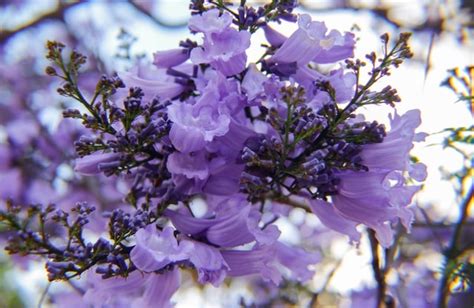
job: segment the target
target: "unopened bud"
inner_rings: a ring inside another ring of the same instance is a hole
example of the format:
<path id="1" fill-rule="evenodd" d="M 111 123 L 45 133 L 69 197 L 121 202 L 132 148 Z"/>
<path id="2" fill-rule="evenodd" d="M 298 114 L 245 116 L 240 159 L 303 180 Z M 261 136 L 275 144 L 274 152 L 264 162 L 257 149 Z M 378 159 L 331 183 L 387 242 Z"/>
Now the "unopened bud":
<path id="1" fill-rule="evenodd" d="M 47 66 L 45 70 L 45 73 L 50 76 L 56 76 L 57 74 L 56 70 L 54 70 L 56 69 L 50 66 Z"/>

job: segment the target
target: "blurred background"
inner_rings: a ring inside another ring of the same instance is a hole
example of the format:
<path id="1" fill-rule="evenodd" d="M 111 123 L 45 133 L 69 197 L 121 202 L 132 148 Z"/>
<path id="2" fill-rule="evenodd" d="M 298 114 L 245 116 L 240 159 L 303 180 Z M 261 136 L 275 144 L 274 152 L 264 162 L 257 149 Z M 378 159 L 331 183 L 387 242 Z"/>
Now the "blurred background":
<path id="1" fill-rule="evenodd" d="M 363 58 L 369 51 L 381 51 L 380 35 L 387 32 L 395 36 L 401 32 L 413 32 L 411 44 L 414 55 L 385 81 L 398 90 L 403 101 L 397 106 L 398 114 L 413 109 L 421 109 L 423 122 L 419 130 L 429 134 L 425 142 L 417 144 L 413 152 L 414 158 L 428 165 L 428 179 L 414 201 L 416 218 L 411 235 L 400 230 L 396 247 L 386 253 L 392 269 L 386 273 L 390 291 L 401 307 L 423 307 L 424 303 L 435 303 L 437 288 L 445 268 L 443 249 L 450 244 L 459 218 L 464 216 L 460 245 L 465 253 L 455 260 L 454 268 L 463 270 L 464 263 L 473 272 L 474 227 L 473 210 L 466 198 L 472 189 L 474 42 L 474 1 L 435 0 L 347 1 L 300 0 L 299 13 L 311 13 L 313 20 L 325 21 L 328 28 L 354 32 L 357 38 L 356 57 Z M 73 139 L 82 133 L 77 124 L 62 121 L 61 110 L 70 103 L 55 92 L 59 81 L 45 75 L 45 44 L 47 40 L 57 40 L 86 54 L 89 60 L 83 79 L 84 88 L 90 86 L 103 74 L 125 71 L 138 62 L 152 62 L 152 52 L 173 48 L 190 36 L 186 27 L 189 17 L 188 0 L 128 1 L 104 1 L 0 0 L 0 199 L 13 198 L 26 203 L 49 202 L 64 202 L 74 191 L 76 200 L 83 198 L 109 207 L 120 200 L 121 184 L 100 178 L 101 188 L 115 191 L 108 200 L 92 183 L 78 179 L 72 172 L 71 163 L 74 157 Z M 288 218 L 277 221 L 286 241 L 320 252 L 321 262 L 315 265 L 316 275 L 310 283 L 303 285 L 287 284 L 278 289 L 256 283 L 236 279 L 219 289 L 197 286 L 190 277 L 175 296 L 177 307 L 227 307 L 252 304 L 273 306 L 278 304 L 290 306 L 309 305 L 316 307 L 358 307 L 375 302 L 369 243 L 365 237 L 358 247 L 349 245 L 347 239 L 322 227 L 315 217 L 294 209 Z M 44 294 L 68 291 L 67 284 L 48 284 L 42 260 L 11 259 L 2 249 L 0 253 L 0 307 L 35 307 L 41 302 L 46 308 L 55 299 Z M 452 306 L 457 298 L 472 307 L 474 297 L 466 279 L 452 280 L 450 286 L 454 293 Z M 388 107 L 365 108 L 365 117 L 388 124 Z M 256 32 L 249 58 L 258 54 L 258 44 L 264 40 L 263 33 Z M 274 26 L 287 36 L 296 29 L 296 25 L 288 23 Z M 249 4 L 261 5 L 270 1 L 248 1 Z"/>

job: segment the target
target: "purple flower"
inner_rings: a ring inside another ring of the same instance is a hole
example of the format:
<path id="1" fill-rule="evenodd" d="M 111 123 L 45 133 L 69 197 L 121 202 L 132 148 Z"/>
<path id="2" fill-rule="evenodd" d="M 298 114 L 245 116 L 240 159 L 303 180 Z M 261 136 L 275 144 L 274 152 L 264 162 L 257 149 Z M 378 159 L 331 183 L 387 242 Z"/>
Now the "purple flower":
<path id="1" fill-rule="evenodd" d="M 244 169 L 244 165 L 234 163 L 232 159 L 231 161 L 226 160 L 224 164 L 214 165 L 215 167 L 210 170 L 210 175 L 207 181 L 203 187 L 203 192 L 208 194 L 225 196 L 234 194 L 238 192 L 239 190 L 240 177 Z"/>
<path id="2" fill-rule="evenodd" d="M 242 87 L 247 95 L 248 100 L 252 100 L 257 97 L 265 93 L 264 88 L 264 83 L 269 79 L 265 75 L 258 70 L 255 64 L 250 64 L 242 82 Z"/>
<path id="3" fill-rule="evenodd" d="M 415 180 L 419 182 L 421 182 L 425 180 L 427 176 L 427 167 L 425 164 L 421 163 L 417 163 L 413 164 L 410 164 L 408 167 L 409 176 Z"/>
<path id="4" fill-rule="evenodd" d="M 203 243 L 191 240 L 185 237 L 178 242 L 174 235 L 174 229 L 167 227 L 161 232 L 157 231 L 155 225 L 150 225 L 145 228 L 138 231 L 136 235 L 136 245 L 131 251 L 130 256 L 132 261 L 138 269 L 147 272 L 152 272 L 161 269 L 167 265 L 186 260 L 193 264 L 198 273 L 199 282 L 204 283 L 209 282 L 217 286 L 222 282 L 226 275 L 228 267 L 222 257 L 218 249 Z"/>
<path id="5" fill-rule="evenodd" d="M 190 255 L 189 260 L 194 266 L 198 273 L 198 281 L 203 284 L 206 283 L 210 283 L 217 287 L 222 283 L 226 276 L 229 267 L 223 258 L 219 250 L 216 248 L 206 244 L 195 241 L 187 240 L 183 240 L 183 243 L 191 244 L 193 248 L 192 252 Z"/>
<path id="6" fill-rule="evenodd" d="M 281 234 L 275 225 L 268 226 L 263 230 L 258 227 L 261 216 L 259 212 L 251 207 L 241 196 L 226 198 L 219 204 L 214 218 L 197 218 L 193 217 L 189 214 L 183 214 L 170 210 L 165 210 L 165 215 L 169 217 L 175 227 L 180 231 L 188 235 L 198 235 L 206 238 L 207 241 L 219 247 L 233 247 L 238 246 L 255 241 L 262 244 L 273 244 Z"/>
<path id="7" fill-rule="evenodd" d="M 353 97 L 356 80 L 355 74 L 351 72 L 347 72 L 342 69 L 333 70 L 327 75 L 322 74 L 316 70 L 302 65 L 296 72 L 294 77 L 298 82 L 306 88 L 309 94 L 308 97 L 310 100 L 309 104 L 314 108 L 316 106 L 320 107 L 323 105 L 332 101 L 332 99 L 328 93 L 315 87 L 315 82 L 328 82 L 334 90 L 336 102 L 341 103 L 347 102 Z M 312 96 L 313 92 L 315 96 Z M 319 108 L 315 108 L 317 111 Z"/>
<path id="8" fill-rule="evenodd" d="M 267 25 L 266 25 L 262 27 L 264 31 L 265 37 L 270 44 L 274 47 L 280 47 L 287 39 L 288 38 L 274 29 Z"/>
<path id="9" fill-rule="evenodd" d="M 231 121 L 229 125 L 229 131 L 224 136 L 216 137 L 212 143 L 206 145 L 206 147 L 209 152 L 219 154 L 223 156 L 227 161 L 232 162 L 236 162 L 236 158 L 240 158 L 240 153 L 247 139 L 255 135 L 255 132 L 248 127 L 247 125 L 238 123 L 236 119 L 239 115 L 234 112 L 232 115 Z"/>
<path id="10" fill-rule="evenodd" d="M 215 137 L 224 135 L 228 132 L 230 120 L 230 116 L 224 106 L 219 108 L 217 101 L 218 97 L 216 92 L 208 91 L 202 97 L 195 105 L 184 103 L 176 102 L 168 107 L 168 115 L 173 124 L 170 131 L 170 139 L 174 147 L 181 152 L 187 153 L 200 150 L 204 148 L 206 142 L 211 142 Z"/>
<path id="11" fill-rule="evenodd" d="M 164 215 L 170 219 L 173 224 L 176 228 L 178 230 L 184 234 L 193 236 L 202 233 L 215 223 L 212 219 L 197 218 L 192 215 L 188 210 L 183 208 L 180 214 L 178 211 L 167 209 L 164 211 Z"/>
<path id="12" fill-rule="evenodd" d="M 144 274 L 137 271 L 132 272 L 126 277 L 115 277 L 106 279 L 102 279 L 100 275 L 88 273 L 88 287 L 83 298 L 85 304 L 94 307 L 171 307 L 170 300 L 173 294 L 179 288 L 180 280 L 179 270 L 175 269 L 161 274 Z"/>
<path id="13" fill-rule="evenodd" d="M 202 47 L 197 47 L 191 50 L 190 59 L 195 64 L 201 64 L 205 63 L 209 64 L 215 69 L 219 71 L 226 76 L 234 75 L 242 71 L 245 67 L 247 58 L 245 51 L 250 45 L 250 33 L 243 31 L 238 31 L 230 27 L 232 20 L 232 16 L 226 12 L 219 16 L 220 12 L 216 8 L 203 13 L 202 15 L 194 15 L 189 22 L 189 28 L 194 31 L 204 33 L 204 42 Z"/>
<path id="14" fill-rule="evenodd" d="M 170 301 L 174 293 L 179 289 L 180 283 L 180 271 L 177 269 L 160 274 L 150 274 L 147 283 L 146 288 L 142 296 L 137 298 L 132 302 L 131 307 L 150 307 L 148 308 L 156 307 L 171 308 L 173 306 Z"/>
<path id="15" fill-rule="evenodd" d="M 206 230 L 205 235 L 210 242 L 221 247 L 232 247 L 241 245 L 255 240 L 255 238 L 248 228 L 247 221 L 251 207 L 246 207 L 239 210 L 230 210 L 227 214 L 221 215 L 213 219 L 213 224 Z"/>
<path id="16" fill-rule="evenodd" d="M 196 79 L 197 88 L 201 93 L 200 97 L 196 100 L 190 99 L 184 102 L 175 102 L 168 107 L 168 117 L 173 123 L 170 132 L 170 139 L 174 147 L 181 152 L 188 153 L 200 150 L 207 146 L 217 138 L 226 135 L 229 131 L 232 122 L 239 120 L 239 113 L 242 113 L 241 100 L 238 91 L 237 84 L 228 80 L 220 73 L 214 71 L 204 76 Z"/>
<path id="17" fill-rule="evenodd" d="M 18 115 L 14 120 L 10 122 L 5 125 L 6 131 L 10 140 L 15 144 L 22 146 L 24 146 L 32 142 L 34 138 L 38 136 L 39 132 L 39 128 L 38 124 L 31 118 L 25 115 Z"/>
<path id="18" fill-rule="evenodd" d="M 420 188 L 415 186 L 404 186 L 390 187 L 390 174 L 386 171 L 377 171 L 359 172 L 347 171 L 338 175 L 341 181 L 339 185 L 338 194 L 331 197 L 334 205 L 340 214 L 347 219 L 364 224 L 375 230 L 379 242 L 385 247 L 391 246 L 392 240 L 392 231 L 389 222 L 398 217 L 399 217 L 404 225 L 408 228 L 413 217 L 412 212 L 405 207 L 410 203 L 413 194 Z"/>
<path id="19" fill-rule="evenodd" d="M 344 59 L 349 58 L 354 56 L 355 37 L 353 33 L 345 32 L 343 36 L 339 31 L 335 30 L 331 30 L 327 36 L 326 36 L 324 41 L 320 42 L 322 49 L 312 60 L 313 61 L 320 64 L 333 63 Z"/>
<path id="20" fill-rule="evenodd" d="M 205 63 L 209 64 L 214 68 L 226 76 L 231 76 L 241 72 L 245 69 L 247 57 L 245 53 L 246 49 L 250 46 L 250 33 L 245 31 L 239 31 L 229 28 L 220 33 L 212 33 L 205 36 L 203 46 L 192 49 L 190 57 L 191 61 L 195 64 L 201 64 Z"/>
<path id="21" fill-rule="evenodd" d="M 189 153 L 181 153 L 177 152 L 173 153 L 168 157 L 167 168 L 172 175 L 173 181 L 179 191 L 184 194 L 192 194 L 201 192 L 204 190 L 211 190 L 216 189 L 209 186 L 223 178 L 223 182 L 217 184 L 224 190 L 216 193 L 221 194 L 228 194 L 237 192 L 238 186 L 238 177 L 243 168 L 238 168 L 235 164 L 227 165 L 226 160 L 222 157 L 213 157 L 212 153 L 201 150 L 201 151 Z"/>
<path id="22" fill-rule="evenodd" d="M 81 294 L 79 292 L 73 291 L 71 292 L 66 292 L 56 293 L 51 295 L 53 303 L 54 303 L 54 307 L 63 308 L 73 307 L 78 308 L 88 308 L 91 306 L 87 304 L 86 304 L 83 299 Z"/>
<path id="23" fill-rule="evenodd" d="M 167 164 L 167 168 L 170 173 L 183 176 L 189 179 L 204 180 L 208 178 L 209 174 L 209 169 L 210 161 L 207 160 L 205 151 L 198 151 L 200 152 L 182 153 L 176 152 L 171 154 L 168 159 Z"/>
<path id="24" fill-rule="evenodd" d="M 202 32 L 206 34 L 219 33 L 226 29 L 231 25 L 232 21 L 232 16 L 228 13 L 224 11 L 221 15 L 219 9 L 212 9 L 205 12 L 200 15 L 195 15 L 190 18 L 188 25 L 191 30 L 197 32 Z"/>
<path id="25" fill-rule="evenodd" d="M 252 210 L 250 205 L 240 208 L 221 210 L 220 215 L 216 219 L 216 223 L 209 228 L 206 233 L 206 238 L 212 243 L 224 247 L 232 247 L 237 246 L 251 242 L 255 240 L 270 243 L 276 241 L 280 234 L 276 226 L 271 225 L 264 230 L 261 230 L 258 226 L 260 216 L 258 212 L 254 210 Z"/>
<path id="26" fill-rule="evenodd" d="M 379 242 L 386 247 L 391 245 L 393 238 L 393 232 L 389 223 L 399 218 L 408 231 L 414 214 L 407 208 L 413 196 L 420 188 L 419 186 L 407 186 L 403 173 L 409 167 L 409 152 L 417 135 L 414 131 L 421 122 L 418 110 L 413 110 L 400 117 L 396 113 L 391 122 L 391 129 L 382 143 L 364 145 L 361 155 L 364 164 L 370 169 L 366 172 L 345 171 L 338 174 L 340 181 L 338 193 L 332 197 L 334 205 L 340 214 L 347 219 L 364 224 L 375 230 Z M 422 174 L 417 177 L 422 179 L 426 176 Z"/>
<path id="27" fill-rule="evenodd" d="M 189 57 L 189 53 L 186 49 L 182 48 L 178 48 L 169 50 L 162 51 L 158 51 L 153 54 L 154 58 L 153 64 L 158 68 L 168 68 L 176 66 L 181 64 L 186 61 Z"/>
<path id="28" fill-rule="evenodd" d="M 0 144 L 0 170 L 3 171 L 9 169 L 11 162 L 13 157 L 12 156 L 11 149 L 10 151 L 9 147 L 4 144 Z"/>
<path id="29" fill-rule="evenodd" d="M 322 224 L 331 229 L 344 234 L 348 235 L 351 241 L 356 242 L 360 241 L 360 233 L 356 229 L 357 222 L 352 221 L 347 219 L 343 217 L 339 214 L 337 210 L 331 203 L 322 200 L 312 199 L 314 200 L 308 200 L 312 212 L 318 217 Z"/>
<path id="30" fill-rule="evenodd" d="M 141 296 L 143 289 L 147 282 L 149 275 L 144 275 L 138 271 L 130 273 L 126 278 L 122 277 L 115 277 L 107 279 L 102 279 L 101 275 L 89 272 L 87 276 L 87 289 L 83 297 L 85 303 L 94 307 L 124 307 L 132 302 L 134 298 Z M 120 297 L 116 295 L 120 293 Z"/>
<path id="31" fill-rule="evenodd" d="M 156 97 L 157 97 L 163 100 L 171 99 L 181 94 L 184 89 L 183 85 L 175 82 L 174 78 L 168 75 L 165 69 L 157 69 L 152 66 L 147 66 L 140 64 L 128 72 L 121 73 L 120 76 L 127 88 L 138 87 L 142 89 L 144 94 L 143 100 L 147 101 L 151 100 Z M 123 89 L 119 89 L 114 97 L 119 101 L 127 96 L 129 90 Z"/>
<path id="32" fill-rule="evenodd" d="M 280 242 L 275 243 L 276 249 L 276 255 L 278 262 L 291 271 L 293 278 L 297 280 L 302 282 L 306 281 L 310 279 L 314 276 L 314 271 L 308 269 L 308 266 L 315 264 L 320 260 L 320 256 L 314 253 L 309 253 L 300 248 L 295 247 L 291 247 L 287 245 Z"/>
<path id="33" fill-rule="evenodd" d="M 106 163 L 119 162 L 119 154 L 115 153 L 104 153 L 96 152 L 92 154 L 75 160 L 75 166 L 74 170 L 80 174 L 85 175 L 95 175 L 101 173 L 100 165 Z"/>
<path id="34" fill-rule="evenodd" d="M 376 305 L 377 301 L 376 295 L 376 291 L 375 289 L 371 289 L 365 288 L 365 289 L 358 291 L 352 291 L 351 294 L 351 307 L 371 307 Z"/>
<path id="35" fill-rule="evenodd" d="M 58 193 L 55 191 L 50 182 L 38 179 L 31 182 L 26 192 L 24 192 L 25 198 L 27 202 L 32 203 L 41 203 L 45 204 L 50 203 L 55 203 L 58 199 Z"/>
<path id="36" fill-rule="evenodd" d="M 230 268 L 228 275 L 232 277 L 237 277 L 255 274 L 261 275 L 263 279 L 271 281 L 278 286 L 281 280 L 281 275 L 275 266 L 275 247 L 271 245 L 272 246 L 255 246 L 250 250 L 230 250 L 222 251 L 223 258 Z"/>
<path id="37" fill-rule="evenodd" d="M 390 116 L 390 124 L 391 128 L 387 135 L 382 143 L 370 144 L 364 146 L 361 156 L 364 161 L 364 164 L 370 168 L 378 168 L 392 170 L 407 170 L 409 165 L 409 151 L 412 149 L 415 138 L 420 135 L 414 133 L 415 129 L 421 124 L 420 111 L 418 110 L 410 110 L 402 116 L 399 116 L 396 111 L 392 119 Z M 417 167 L 419 172 L 423 173 L 422 169 L 425 169 L 419 165 Z M 418 177 L 423 178 L 425 174 L 419 174 Z"/>
<path id="38" fill-rule="evenodd" d="M 283 44 L 277 51 L 271 59 L 271 61 L 285 63 L 297 62 L 299 66 L 303 66 L 311 61 L 318 63 L 332 63 L 353 56 L 354 41 L 353 34 L 349 33 L 342 34 L 334 29 L 327 34 L 327 28 L 323 22 L 311 21 L 311 17 L 305 13 L 298 18 L 298 30 L 293 33 Z"/>
<path id="39" fill-rule="evenodd" d="M 196 88 L 202 93 L 197 102 L 192 98 L 184 102 L 175 102 L 168 107 L 168 117 L 173 122 L 169 135 L 171 143 L 179 152 L 172 153 L 168 158 L 167 169 L 172 175 L 173 182 L 180 193 L 189 194 L 204 192 L 212 194 L 227 195 L 238 192 L 240 175 L 243 170 L 243 164 L 238 164 L 237 160 L 244 143 L 253 133 L 248 124 L 243 111 L 244 103 L 244 98 L 240 93 L 238 85 L 235 81 L 228 80 L 220 73 L 209 69 L 206 74 L 196 78 Z"/>
<path id="40" fill-rule="evenodd" d="M 9 170 L 0 172 L 0 183 L 4 183 L 0 187 L 0 196 L 1 200 L 5 200 L 9 198 L 16 200 L 20 197 L 23 188 L 23 181 L 21 171 L 18 169 L 11 169 Z M 6 182 L 9 185 L 5 185 Z"/>
<path id="41" fill-rule="evenodd" d="M 174 235 L 174 231 L 171 227 L 167 227 L 160 232 L 156 228 L 156 226 L 152 224 L 138 231 L 135 236 L 136 240 L 136 244 L 130 253 L 130 257 L 135 266 L 139 269 L 146 272 L 152 272 L 161 269 L 167 265 L 176 262 L 188 259 L 193 247 L 187 242 L 178 243 Z"/>

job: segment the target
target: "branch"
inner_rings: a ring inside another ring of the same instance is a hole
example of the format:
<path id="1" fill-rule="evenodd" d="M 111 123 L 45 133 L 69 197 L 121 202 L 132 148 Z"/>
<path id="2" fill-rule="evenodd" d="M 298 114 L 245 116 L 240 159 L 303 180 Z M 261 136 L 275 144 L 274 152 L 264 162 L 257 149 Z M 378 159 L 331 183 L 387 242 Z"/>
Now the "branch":
<path id="1" fill-rule="evenodd" d="M 161 27 L 170 28 L 174 29 L 181 28 L 187 25 L 187 21 L 183 23 L 169 23 L 158 18 L 145 9 L 137 3 L 134 1 L 129 1 L 129 3 L 132 7 L 148 17 L 155 23 L 159 26 Z"/>
<path id="2" fill-rule="evenodd" d="M 453 224 L 449 224 L 440 222 L 422 223 L 424 222 L 415 222 L 412 224 L 412 228 L 433 228 L 442 229 L 451 228 L 455 227 L 456 224 L 452 223 Z M 465 227 L 474 227 L 474 221 L 466 221 L 464 224 Z"/>
<path id="3" fill-rule="evenodd" d="M 368 233 L 371 247 L 372 257 L 372 268 L 374 273 L 374 277 L 377 283 L 377 308 L 383 308 L 385 307 L 384 303 L 385 299 L 386 286 L 385 277 L 385 270 L 381 268 L 380 260 L 378 252 L 378 242 L 375 236 L 375 231 L 369 228 Z"/>
<path id="4" fill-rule="evenodd" d="M 297 201 L 289 197 L 282 196 L 278 196 L 278 197 L 271 197 L 267 198 L 275 202 L 285 204 L 295 208 L 299 208 L 304 210 L 308 213 L 313 213 L 309 207 L 305 204 Z"/>
<path id="5" fill-rule="evenodd" d="M 396 7 L 396 5 L 382 5 L 378 4 L 374 5 L 361 5 L 348 0 L 338 1 L 326 6 L 316 7 L 312 6 L 312 0 L 302 0 L 300 3 L 300 7 L 306 11 L 312 13 L 316 13 L 340 11 L 351 11 L 356 13 L 369 12 L 376 16 L 379 19 L 398 29 L 404 28 L 414 32 L 419 32 L 429 30 L 437 34 L 441 33 L 443 30 L 442 23 L 453 16 L 451 15 L 443 16 L 439 15 L 432 18 L 427 18 L 426 21 L 415 26 L 411 26 L 401 23 L 392 17 L 392 12 Z M 441 4 L 434 7 L 437 9 L 441 8 Z"/>
<path id="6" fill-rule="evenodd" d="M 25 30 L 36 26 L 47 20 L 58 19 L 62 20 L 66 10 L 76 5 L 80 4 L 80 2 L 73 2 L 71 3 L 60 3 L 55 10 L 49 12 L 42 15 L 39 15 L 35 18 L 24 24 L 15 29 L 7 30 L 0 31 L 0 44 L 4 43 L 16 34 Z"/>

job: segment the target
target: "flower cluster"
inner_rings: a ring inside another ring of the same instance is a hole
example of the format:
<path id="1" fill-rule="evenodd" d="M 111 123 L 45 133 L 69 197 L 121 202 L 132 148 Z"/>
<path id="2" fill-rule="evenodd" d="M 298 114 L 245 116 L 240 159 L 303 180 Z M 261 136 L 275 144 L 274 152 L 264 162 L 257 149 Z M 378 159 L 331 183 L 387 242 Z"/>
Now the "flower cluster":
<path id="1" fill-rule="evenodd" d="M 367 58 L 370 66 L 368 82 L 362 83 L 362 72 L 365 62 L 353 60 L 355 41 L 353 33 L 328 30 L 323 22 L 313 21 L 310 16 L 292 14 L 296 1 L 276 1 L 255 10 L 242 1 L 236 12 L 221 1 L 192 1 L 189 30 L 203 39 L 199 42 L 186 39 L 177 49 L 155 52 L 153 65 L 138 64 L 129 72 L 99 79 L 92 96 L 83 92 L 77 81 L 85 57 L 74 51 L 66 59 L 62 43 L 48 42 L 48 58 L 52 63 L 46 72 L 64 81 L 58 92 L 81 103 L 83 109 L 66 109 L 64 117 L 80 119 L 88 131 L 75 142 L 76 153 L 75 172 L 86 176 L 103 175 L 123 178 L 129 190 L 124 199 L 128 205 L 92 218 L 92 209 L 80 203 L 68 213 L 51 205 L 45 208 L 35 207 L 24 216 L 19 208 L 10 204 L 0 215 L 0 220 L 15 232 L 7 249 L 13 253 L 46 255 L 49 260 L 46 266 L 50 280 L 67 279 L 83 274 L 87 276 L 83 300 L 85 304 L 112 306 L 121 305 L 166 306 L 179 286 L 180 268 L 197 271 L 197 281 L 218 286 L 228 277 L 255 275 L 277 285 L 285 278 L 304 282 L 314 275 L 310 266 L 318 261 L 318 255 L 279 241 L 281 230 L 274 224 L 283 213 L 278 206 L 303 208 L 315 214 L 326 227 L 348 235 L 353 243 L 360 239 L 358 224 L 372 229 L 381 245 L 388 248 L 393 240 L 392 229 L 399 219 L 409 231 L 413 214 L 407 207 L 419 186 L 410 183 L 424 180 L 426 174 L 424 164 L 410 162 L 409 152 L 415 141 L 423 140 L 423 135 L 415 132 L 420 123 L 420 114 L 415 109 L 401 116 L 395 112 L 390 118 L 390 129 L 376 122 L 367 121 L 357 111 L 361 106 L 382 104 L 393 105 L 400 100 L 391 86 L 378 91 L 371 86 L 411 55 L 407 42 L 409 35 L 403 33 L 393 44 L 386 35 L 382 36 L 383 55 L 369 54 Z M 251 44 L 251 34 L 262 30 L 268 42 L 264 53 L 256 63 L 249 63 L 247 54 Z M 90 219 L 108 223 L 109 238 L 90 242 L 82 234 Z M 44 228 L 57 223 L 68 233 L 68 241 L 59 245 L 52 242 Z M 287 37 L 273 29 L 270 22 L 297 21 L 297 31 Z M 25 222 L 39 216 L 38 232 L 32 231 Z M 192 204 L 203 203 L 200 215 Z M 323 70 L 321 64 L 333 66 L 333 70 Z M 119 290 L 122 296 L 118 298 L 112 295 Z"/>

